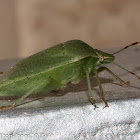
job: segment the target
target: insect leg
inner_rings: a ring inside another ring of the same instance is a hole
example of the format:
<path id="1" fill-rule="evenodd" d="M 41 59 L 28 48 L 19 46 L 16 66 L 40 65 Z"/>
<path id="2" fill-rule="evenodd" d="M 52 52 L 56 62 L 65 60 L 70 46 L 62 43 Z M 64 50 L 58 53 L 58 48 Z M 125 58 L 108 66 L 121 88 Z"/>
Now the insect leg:
<path id="1" fill-rule="evenodd" d="M 14 108 L 15 107 L 27 97 L 30 95 L 43 84 L 46 82 L 49 82 L 50 80 L 48 78 L 46 79 L 39 84 L 34 87 L 33 89 L 28 92 L 23 96 L 17 100 L 11 105 L 7 106 L 2 106 L 1 105 L 0 110 L 4 110 Z"/>
<path id="2" fill-rule="evenodd" d="M 103 90 L 100 80 L 98 76 L 98 72 L 95 68 L 95 73 L 98 85 L 99 85 L 100 92 L 100 96 L 103 101 L 104 101 L 105 105 L 104 109 L 106 107 L 109 107 L 107 101 L 105 100 L 105 96 Z"/>
<path id="3" fill-rule="evenodd" d="M 125 86 L 130 84 L 130 82 L 129 81 L 125 82 L 121 79 L 119 77 L 106 67 L 101 67 L 99 68 L 98 68 L 97 72 L 99 73 L 100 72 L 104 70 L 105 70 L 109 73 L 117 80 L 120 82 L 121 86 Z"/>
<path id="4" fill-rule="evenodd" d="M 0 72 L 0 74 L 3 74 L 3 72 Z"/>
<path id="5" fill-rule="evenodd" d="M 87 69 L 86 74 L 88 86 L 88 100 L 96 107 L 98 106 L 94 105 L 97 103 L 95 99 L 94 101 L 92 94 L 91 85 L 89 75 L 89 73 Z"/>

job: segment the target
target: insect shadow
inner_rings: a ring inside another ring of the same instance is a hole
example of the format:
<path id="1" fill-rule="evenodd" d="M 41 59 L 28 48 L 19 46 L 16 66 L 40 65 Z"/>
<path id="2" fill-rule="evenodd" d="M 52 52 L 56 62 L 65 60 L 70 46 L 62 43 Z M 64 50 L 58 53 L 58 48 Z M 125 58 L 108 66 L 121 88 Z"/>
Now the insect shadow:
<path id="1" fill-rule="evenodd" d="M 51 92 L 39 94 L 40 95 L 32 95 L 27 98 L 35 98 L 35 100 L 36 100 L 46 97 L 54 97 L 63 96 L 68 93 L 70 92 L 75 93 L 75 92 L 88 91 L 88 88 L 86 79 L 83 79 L 80 83 L 76 84 L 68 83 L 65 89 L 63 90 L 59 90 L 61 89 L 51 91 Z M 102 84 L 109 83 L 113 83 L 114 79 L 108 78 L 100 78 L 100 79 L 102 83 Z M 20 98 L 16 96 L 8 96 L 6 97 L 0 97 L 0 100 L 14 100 Z M 96 79 L 94 76 L 91 80 L 91 84 L 92 88 L 97 87 L 98 85 L 96 81 Z M 95 90 L 97 94 L 99 94 L 98 91 L 99 90 L 94 89 L 94 92 Z"/>
<path id="2" fill-rule="evenodd" d="M 57 89 L 59 90 L 54 90 L 46 94 L 43 94 L 38 97 L 52 97 L 63 96 L 68 93 L 70 92 L 75 93 L 75 92 L 88 91 L 88 88 L 86 79 L 82 80 L 80 83 L 76 84 L 68 83 L 65 89 L 63 90 Z M 102 84 L 109 83 L 113 83 L 114 80 L 110 78 L 100 78 L 100 79 L 102 82 Z M 96 79 L 94 76 L 91 80 L 91 85 L 93 89 L 95 87 L 98 86 L 97 81 L 96 83 Z M 97 91 L 94 89 L 97 93 L 99 91 Z M 32 95 L 31 97 L 33 97 Z"/>
<path id="3" fill-rule="evenodd" d="M 88 89 L 87 82 L 85 78 L 84 80 L 83 80 L 78 84 L 74 85 L 76 84 L 69 83 L 63 92 L 63 95 L 68 93 L 69 92 L 74 92 L 87 91 Z M 102 83 L 102 84 L 109 83 L 113 83 L 114 80 L 110 78 L 100 78 L 100 79 Z M 91 87 L 93 88 L 98 86 L 97 81 L 96 83 L 96 79 L 94 76 L 91 80 Z M 61 95 L 62 91 L 59 90 L 57 93 Z"/>

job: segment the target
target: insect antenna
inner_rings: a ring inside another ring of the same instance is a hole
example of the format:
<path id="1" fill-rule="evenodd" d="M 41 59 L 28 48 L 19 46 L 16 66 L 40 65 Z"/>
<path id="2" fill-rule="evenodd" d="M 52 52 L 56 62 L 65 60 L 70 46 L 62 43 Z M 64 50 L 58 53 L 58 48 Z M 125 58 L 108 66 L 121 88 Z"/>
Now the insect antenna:
<path id="1" fill-rule="evenodd" d="M 127 47 L 125 47 L 114 53 L 111 55 L 114 55 L 130 47 L 131 46 L 133 46 L 139 44 L 140 46 L 140 42 L 135 42 L 131 44 L 126 46 Z"/>
<path id="2" fill-rule="evenodd" d="M 118 64 L 114 62 L 112 63 L 116 65 L 117 65 L 117 66 L 126 71 L 135 76 L 140 80 L 140 77 L 134 73 L 124 68 Z"/>

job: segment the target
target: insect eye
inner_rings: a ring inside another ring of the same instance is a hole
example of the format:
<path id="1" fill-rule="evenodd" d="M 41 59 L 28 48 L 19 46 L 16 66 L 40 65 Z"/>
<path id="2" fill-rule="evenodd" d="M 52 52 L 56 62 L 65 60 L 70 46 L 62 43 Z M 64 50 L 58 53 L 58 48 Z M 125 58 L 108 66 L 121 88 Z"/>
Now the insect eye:
<path id="1" fill-rule="evenodd" d="M 100 62 L 103 62 L 104 60 L 104 56 L 100 55 L 99 58 Z"/>

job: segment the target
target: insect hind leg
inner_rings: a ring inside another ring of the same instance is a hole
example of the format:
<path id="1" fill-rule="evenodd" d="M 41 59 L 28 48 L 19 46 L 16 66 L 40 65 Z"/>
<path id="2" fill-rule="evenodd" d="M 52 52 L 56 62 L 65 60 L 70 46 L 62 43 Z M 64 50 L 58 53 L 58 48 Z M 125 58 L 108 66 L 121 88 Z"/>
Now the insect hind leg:
<path id="1" fill-rule="evenodd" d="M 48 78 L 44 80 L 39 84 L 35 86 L 33 87 L 35 88 L 33 88 L 23 96 L 15 101 L 12 105 L 4 106 L 2 106 L 1 105 L 0 110 L 4 110 L 11 109 L 19 105 L 24 99 L 30 95 L 42 85 L 45 83 L 50 81 L 50 78 Z"/>

